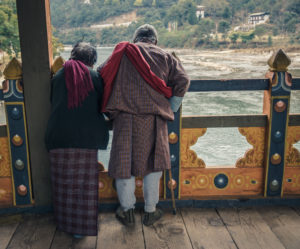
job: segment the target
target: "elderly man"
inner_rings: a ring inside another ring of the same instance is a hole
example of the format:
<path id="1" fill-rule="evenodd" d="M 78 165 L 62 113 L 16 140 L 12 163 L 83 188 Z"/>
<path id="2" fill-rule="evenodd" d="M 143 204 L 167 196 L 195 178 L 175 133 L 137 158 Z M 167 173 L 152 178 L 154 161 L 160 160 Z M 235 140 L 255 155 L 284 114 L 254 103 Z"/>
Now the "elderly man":
<path id="1" fill-rule="evenodd" d="M 157 32 L 153 26 L 146 24 L 136 30 L 133 39 L 134 43 L 122 42 L 116 46 L 111 56 L 99 69 L 105 83 L 102 110 L 108 114 L 113 121 L 113 137 L 109 168 L 109 175 L 116 179 L 116 185 L 120 206 L 115 215 L 124 225 L 131 226 L 135 224 L 134 211 L 136 199 L 134 194 L 135 190 L 135 176 L 143 177 L 143 190 L 145 203 L 144 210 L 143 224 L 149 226 L 162 217 L 162 211 L 156 208 L 159 198 L 159 183 L 163 170 L 170 169 L 170 154 L 169 150 L 167 122 L 174 119 L 174 112 L 178 110 L 183 97 L 189 86 L 189 78 L 178 60 L 168 53 L 157 46 Z"/>

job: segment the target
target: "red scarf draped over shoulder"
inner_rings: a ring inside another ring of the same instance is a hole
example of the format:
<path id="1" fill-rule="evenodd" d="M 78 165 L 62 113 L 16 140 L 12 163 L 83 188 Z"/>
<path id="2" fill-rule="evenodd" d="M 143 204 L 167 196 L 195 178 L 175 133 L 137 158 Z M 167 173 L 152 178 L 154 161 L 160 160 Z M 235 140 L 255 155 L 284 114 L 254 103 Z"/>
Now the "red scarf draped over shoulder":
<path id="1" fill-rule="evenodd" d="M 122 57 L 124 52 L 128 58 L 143 78 L 154 90 L 168 98 L 172 97 L 172 89 L 166 85 L 165 81 L 161 79 L 152 72 L 149 65 L 141 53 L 138 47 L 134 44 L 127 42 L 120 42 L 115 48 L 112 54 L 105 65 L 101 70 L 100 73 L 104 81 L 104 92 L 102 102 L 102 112 L 106 112 L 106 106 L 112 91 L 113 85 L 114 80 L 117 74 Z"/>

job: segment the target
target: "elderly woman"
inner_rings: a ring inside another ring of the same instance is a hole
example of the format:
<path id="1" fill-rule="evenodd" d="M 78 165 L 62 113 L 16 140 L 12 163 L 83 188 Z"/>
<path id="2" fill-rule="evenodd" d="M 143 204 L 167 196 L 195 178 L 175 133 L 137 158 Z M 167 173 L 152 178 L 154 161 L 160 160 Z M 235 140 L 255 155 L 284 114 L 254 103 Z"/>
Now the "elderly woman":
<path id="1" fill-rule="evenodd" d="M 78 43 L 73 48 L 70 59 L 66 61 L 62 69 L 55 74 L 51 82 L 51 99 L 52 109 L 46 132 L 46 144 L 50 156 L 52 185 L 55 216 L 58 228 L 64 231 L 72 234 L 76 237 L 81 237 L 84 235 L 93 236 L 97 235 L 98 191 L 98 177 L 97 154 L 97 149 L 106 149 L 108 141 L 108 131 L 103 114 L 100 113 L 103 89 L 103 82 L 101 76 L 96 72 L 92 70 L 97 58 L 97 54 L 95 48 L 86 43 Z"/>

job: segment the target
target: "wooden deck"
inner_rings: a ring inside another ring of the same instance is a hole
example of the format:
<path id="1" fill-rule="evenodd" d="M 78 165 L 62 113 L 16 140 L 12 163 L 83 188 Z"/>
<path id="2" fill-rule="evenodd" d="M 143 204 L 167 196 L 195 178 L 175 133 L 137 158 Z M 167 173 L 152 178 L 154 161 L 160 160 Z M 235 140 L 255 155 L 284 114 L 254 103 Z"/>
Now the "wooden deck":
<path id="1" fill-rule="evenodd" d="M 71 248 L 82 249 L 161 249 L 165 248 L 172 249 L 213 249 L 224 248 L 255 249 L 259 248 L 284 249 L 300 249 L 300 208 L 290 207 L 259 207 L 257 208 L 229 208 L 207 209 L 180 209 L 175 217 L 170 211 L 164 210 L 165 216 L 153 226 L 147 228 L 141 224 L 142 212 L 136 212 L 136 227 L 132 229 L 126 228 L 118 222 L 112 212 L 99 214 L 99 232 L 97 237 L 86 237 L 82 239 L 74 239 L 69 235 L 57 230 L 54 223 L 52 214 L 42 215 L 27 214 L 23 215 L 0 216 L 0 249 L 67 249 Z"/>

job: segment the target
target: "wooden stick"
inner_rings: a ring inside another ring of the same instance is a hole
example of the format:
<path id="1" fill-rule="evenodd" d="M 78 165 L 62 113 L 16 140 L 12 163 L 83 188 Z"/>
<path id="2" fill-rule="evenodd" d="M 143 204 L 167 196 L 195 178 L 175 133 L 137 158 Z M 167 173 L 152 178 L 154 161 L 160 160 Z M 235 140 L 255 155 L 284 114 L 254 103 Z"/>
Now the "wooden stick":
<path id="1" fill-rule="evenodd" d="M 171 169 L 167 170 L 169 171 L 169 180 L 171 184 L 170 185 L 171 195 L 172 199 L 173 215 L 176 215 L 176 210 L 175 199 L 173 186 L 173 182 Z"/>

